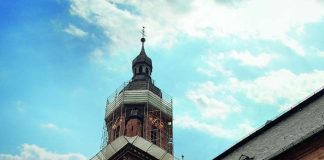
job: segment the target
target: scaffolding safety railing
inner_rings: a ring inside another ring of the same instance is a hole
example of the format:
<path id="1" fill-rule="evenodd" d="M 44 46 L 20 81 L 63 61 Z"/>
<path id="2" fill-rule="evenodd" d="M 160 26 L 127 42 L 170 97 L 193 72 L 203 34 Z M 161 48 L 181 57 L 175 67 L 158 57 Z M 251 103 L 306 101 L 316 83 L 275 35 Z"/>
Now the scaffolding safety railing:
<path id="1" fill-rule="evenodd" d="M 125 86 L 130 82 L 126 83 L 125 83 L 116 90 L 112 95 L 108 97 L 107 101 L 105 114 L 105 118 L 109 115 L 122 103 L 126 104 L 129 103 L 144 103 L 148 102 L 153 105 L 159 107 L 159 110 L 160 109 L 167 114 L 171 115 L 172 111 L 172 97 L 162 91 L 162 98 L 161 98 L 150 90 L 124 90 Z"/>
<path id="2" fill-rule="evenodd" d="M 147 89 L 139 90 L 129 90 L 125 88 L 128 86 L 129 82 L 125 82 L 108 97 L 105 110 L 105 119 L 110 121 L 104 122 L 106 123 L 103 128 L 102 143 L 100 147 L 102 149 L 107 145 L 110 138 L 115 139 L 115 136 L 110 137 L 110 133 L 108 133 L 107 125 L 112 127 L 112 123 L 111 119 L 116 120 L 114 117 L 116 117 L 116 112 L 120 116 L 124 114 L 122 109 L 125 104 L 146 104 L 146 108 L 144 110 L 144 114 L 146 117 L 146 122 L 143 127 L 144 135 L 142 136 L 148 139 L 154 138 L 156 142 L 157 140 L 157 145 L 167 150 L 171 153 L 173 153 L 173 129 L 172 119 L 173 115 L 172 110 L 172 97 L 162 91 L 160 95 L 152 92 L 149 88 L 150 83 L 147 83 Z M 152 109 L 158 111 L 160 120 L 161 118 L 161 112 L 172 118 L 166 122 L 165 126 L 167 130 L 163 129 L 159 129 L 158 137 L 155 135 L 148 137 L 147 133 L 153 132 L 150 128 L 147 128 L 147 124 L 149 116 L 149 112 L 152 112 Z M 168 143 L 161 143 L 162 137 L 167 140 Z M 124 129 L 118 129 L 120 133 L 117 135 L 122 135 Z M 149 106 L 153 106 L 156 108 L 149 109 Z M 120 111 L 120 114 L 118 113 Z"/>

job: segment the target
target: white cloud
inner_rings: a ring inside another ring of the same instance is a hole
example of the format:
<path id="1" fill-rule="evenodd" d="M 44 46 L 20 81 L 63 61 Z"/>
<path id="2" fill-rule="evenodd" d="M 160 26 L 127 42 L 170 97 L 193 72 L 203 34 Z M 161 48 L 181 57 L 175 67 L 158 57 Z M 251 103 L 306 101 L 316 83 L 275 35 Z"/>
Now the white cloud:
<path id="1" fill-rule="evenodd" d="M 234 113 L 242 112 L 243 107 L 241 105 L 236 99 L 238 95 L 242 96 L 242 95 L 251 100 L 261 104 L 270 105 L 276 107 L 282 111 L 287 109 L 298 102 L 302 101 L 306 97 L 322 87 L 324 83 L 324 71 L 315 71 L 308 73 L 303 73 L 297 74 L 285 69 L 280 69 L 282 70 L 272 71 L 265 74 L 265 75 L 252 80 L 239 80 L 235 78 L 230 78 L 227 83 L 223 83 L 218 85 L 211 81 L 206 81 L 195 86 L 186 93 L 187 98 L 194 103 L 198 111 L 196 116 L 178 116 L 175 120 L 175 125 L 180 128 L 195 129 L 195 130 L 205 132 L 214 136 L 232 139 L 240 137 L 242 133 L 249 133 L 255 129 L 246 120 L 234 127 L 236 129 L 230 129 L 220 124 L 225 124 L 229 121 L 228 117 L 236 116 Z M 203 121 L 200 121 L 193 118 L 194 117 L 201 116 Z M 215 118 L 222 121 L 222 123 L 216 123 Z"/>
<path id="2" fill-rule="evenodd" d="M 321 57 L 324 57 L 324 50 L 318 49 L 320 48 L 312 47 L 312 49 L 316 54 L 317 55 Z"/>
<path id="3" fill-rule="evenodd" d="M 203 67 L 199 67 L 198 66 L 197 71 L 210 77 L 214 77 L 216 74 L 216 72 L 220 73 L 228 77 L 234 76 L 233 75 L 232 71 L 226 68 L 227 63 L 234 61 L 232 60 L 238 61 L 240 65 L 254 67 L 260 68 L 264 68 L 266 67 L 274 60 L 278 57 L 278 54 L 272 53 L 264 53 L 252 54 L 251 52 L 247 51 L 241 51 L 231 50 L 233 51 L 226 52 L 214 53 L 210 52 L 202 56 L 202 61 L 206 63 L 207 66 Z"/>
<path id="4" fill-rule="evenodd" d="M 82 18 L 88 22 L 97 26 L 103 29 L 105 35 L 111 40 L 112 44 L 110 48 L 113 52 L 115 48 L 123 49 L 135 44 L 135 42 L 140 43 L 139 38 L 139 30 L 140 26 L 144 24 L 139 16 L 131 14 L 129 11 L 120 9 L 110 1 L 100 0 L 94 0 L 90 1 L 82 0 L 71 0 L 71 4 L 70 11 L 72 15 L 76 15 Z"/>
<path id="5" fill-rule="evenodd" d="M 208 68 L 207 70 L 207 68 L 199 67 L 195 70 L 200 73 L 208 76 L 209 77 L 215 77 L 216 76 L 215 72 L 216 71 Z"/>
<path id="6" fill-rule="evenodd" d="M 284 109 L 291 106 L 304 98 L 323 86 L 324 84 L 324 71 L 314 71 L 309 73 L 295 74 L 289 70 L 281 69 L 283 70 L 273 71 L 268 73 L 264 76 L 256 79 L 252 81 L 243 81 L 236 83 L 235 81 L 232 85 L 233 87 L 236 86 L 239 88 L 236 88 L 246 93 L 249 98 L 261 103 L 275 104 L 279 105 L 282 100 L 286 102 L 285 104 L 281 104 L 280 108 Z"/>
<path id="7" fill-rule="evenodd" d="M 40 127 L 44 129 L 55 131 L 60 132 L 69 132 L 70 130 L 69 129 L 60 127 L 53 123 L 43 123 L 45 124 L 40 124 Z"/>
<path id="8" fill-rule="evenodd" d="M 195 89 L 189 90 L 186 95 L 189 100 L 192 101 L 200 112 L 201 115 L 206 118 L 213 118 L 226 119 L 230 113 L 235 112 L 239 112 L 240 110 L 240 106 L 238 102 L 233 98 L 229 96 L 223 97 L 222 96 L 222 100 L 218 99 L 221 98 L 215 95 L 215 91 L 217 90 L 217 86 L 215 86 L 212 82 L 208 81 L 208 82 L 200 84 L 197 86 L 192 88 L 197 88 Z"/>
<path id="9" fill-rule="evenodd" d="M 242 137 L 255 130 L 248 121 L 245 121 L 240 124 L 236 127 L 232 127 L 236 129 L 230 129 L 226 128 L 222 125 L 210 123 L 206 123 L 198 121 L 188 116 L 179 116 L 175 118 L 174 122 L 176 127 L 187 129 L 192 129 L 209 134 L 216 137 L 231 139 L 237 139 Z"/>
<path id="10" fill-rule="evenodd" d="M 110 72 L 114 72 L 118 73 L 123 72 L 127 72 L 131 70 L 131 65 L 123 65 L 126 64 L 130 64 L 127 61 L 128 58 L 125 57 L 125 55 L 121 57 L 118 57 L 115 55 L 104 54 L 107 52 L 102 49 L 98 48 L 95 48 L 90 54 L 89 58 L 91 62 L 97 64 L 105 70 Z"/>
<path id="11" fill-rule="evenodd" d="M 97 48 L 97 49 L 94 50 L 90 55 L 90 60 L 94 62 L 99 64 L 103 64 L 104 62 L 104 52 L 101 50 Z"/>
<path id="12" fill-rule="evenodd" d="M 49 151 L 36 145 L 32 144 L 23 144 L 21 147 L 20 153 L 16 155 L 0 153 L 0 159 L 3 160 L 84 160 L 88 159 L 83 155 L 78 153 L 73 153 L 61 154 Z"/>
<path id="13" fill-rule="evenodd" d="M 68 27 L 64 29 L 65 32 L 77 37 L 84 37 L 88 35 L 88 33 L 75 26 L 71 24 L 70 23 Z"/>
<path id="14" fill-rule="evenodd" d="M 40 128 L 53 129 L 57 129 L 58 128 L 55 124 L 51 123 L 45 123 L 47 124 L 43 124 L 39 125 L 42 127 Z"/>
<path id="15" fill-rule="evenodd" d="M 301 56 L 305 56 L 305 54 L 304 47 L 297 41 L 293 39 L 289 38 L 282 38 L 281 41 L 282 43 L 293 51 L 297 54 Z"/>
<path id="16" fill-rule="evenodd" d="M 275 54 L 261 53 L 257 55 L 253 55 L 248 51 L 240 52 L 236 51 L 232 51 L 229 53 L 229 57 L 233 59 L 235 59 L 241 62 L 243 64 L 241 65 L 254 66 L 260 68 L 266 67 L 276 56 Z"/>
<path id="17" fill-rule="evenodd" d="M 197 71 L 208 76 L 213 77 L 215 76 L 217 72 L 222 74 L 226 76 L 232 76 L 233 73 L 230 70 L 226 69 L 224 63 L 227 58 L 227 55 L 223 53 L 215 54 L 211 53 L 207 53 L 206 55 L 201 56 L 203 62 L 205 62 L 207 66 L 205 67 L 199 67 L 198 66 Z"/>
<path id="18" fill-rule="evenodd" d="M 236 113 L 241 112 L 242 107 L 240 103 L 232 96 L 221 91 L 223 89 L 216 85 L 212 81 L 208 81 L 192 87 L 192 89 L 188 90 L 186 94 L 187 98 L 192 102 L 193 102 L 198 112 L 195 112 L 195 116 L 177 116 L 175 119 L 175 125 L 178 127 L 188 129 L 193 129 L 199 131 L 204 132 L 213 136 L 218 137 L 230 139 L 236 139 L 245 135 L 250 132 L 254 130 L 254 129 L 248 121 L 244 121 L 240 124 L 230 127 L 226 125 L 230 120 L 229 118 Z M 193 119 L 198 116 L 202 120 Z M 221 122 L 223 123 L 216 123 Z"/>
<path id="19" fill-rule="evenodd" d="M 248 98 L 258 103 L 274 105 L 283 110 L 288 108 L 300 101 L 308 95 L 309 95 L 324 86 L 324 71 L 318 71 L 316 70 L 312 72 L 296 74 L 290 71 L 291 70 L 281 69 L 282 70 L 272 71 L 267 73 L 263 76 L 257 78 L 253 80 L 246 80 L 242 81 L 235 78 L 231 78 L 227 83 L 216 86 L 218 88 L 217 92 L 224 92 L 229 95 L 236 93 L 242 93 Z M 212 83 L 211 81 L 207 83 Z"/>
<path id="20" fill-rule="evenodd" d="M 258 38 L 282 41 L 286 46 L 293 49 L 298 55 L 303 55 L 303 49 L 296 40 L 289 38 L 288 33 L 295 32 L 299 34 L 303 34 L 302 29 L 305 24 L 314 23 L 321 21 L 324 15 L 324 8 L 320 1 L 314 0 L 256 0 L 242 1 L 238 3 L 232 2 L 231 5 L 225 5 L 212 0 L 208 0 L 203 3 L 199 0 L 189 1 L 151 1 L 147 0 L 141 1 L 133 1 L 113 0 L 109 1 L 101 0 L 94 0 L 90 1 L 84 0 L 71 0 L 71 5 L 70 10 L 71 14 L 81 17 L 88 22 L 96 25 L 102 28 L 107 37 L 111 38 L 112 46 L 118 45 L 121 48 L 128 47 L 138 42 L 139 36 L 139 28 L 143 25 L 147 26 L 147 31 L 150 44 L 162 46 L 169 46 L 178 41 L 178 37 L 185 35 L 193 37 L 201 37 L 211 39 L 218 37 L 234 35 L 244 38 Z M 120 6 L 127 6 L 132 9 L 127 9 Z"/>

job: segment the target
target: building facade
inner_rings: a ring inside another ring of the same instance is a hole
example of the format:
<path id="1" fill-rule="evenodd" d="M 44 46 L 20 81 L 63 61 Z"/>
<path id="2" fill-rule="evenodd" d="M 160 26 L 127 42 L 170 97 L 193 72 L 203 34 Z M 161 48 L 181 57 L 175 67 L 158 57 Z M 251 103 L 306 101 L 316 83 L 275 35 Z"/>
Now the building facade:
<path id="1" fill-rule="evenodd" d="M 145 37 L 141 38 L 142 46 L 140 53 L 132 62 L 132 66 L 133 78 L 127 83 L 126 83 L 111 96 L 107 101 L 105 117 L 105 127 L 104 142 L 101 151 L 96 154 L 91 160 L 169 160 L 173 159 L 173 132 L 172 99 L 166 94 L 161 91 L 153 82 L 151 76 L 153 69 L 152 60 L 146 55 L 144 47 Z"/>
<path id="2" fill-rule="evenodd" d="M 324 160 L 324 88 L 314 94 L 295 106 L 291 109 L 275 119 L 267 122 L 264 126 L 228 149 L 224 152 L 217 156 L 214 160 Z"/>

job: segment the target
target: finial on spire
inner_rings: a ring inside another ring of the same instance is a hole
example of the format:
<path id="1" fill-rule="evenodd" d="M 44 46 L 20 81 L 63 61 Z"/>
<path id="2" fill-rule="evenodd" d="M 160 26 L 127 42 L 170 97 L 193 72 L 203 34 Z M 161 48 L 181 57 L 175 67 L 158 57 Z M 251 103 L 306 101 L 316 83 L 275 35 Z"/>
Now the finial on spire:
<path id="1" fill-rule="evenodd" d="M 141 37 L 142 46 L 144 44 L 145 40 L 144 36 L 145 37 L 146 36 L 145 33 L 145 27 L 143 25 L 142 29 L 141 34 L 142 32 L 142 39 Z"/>

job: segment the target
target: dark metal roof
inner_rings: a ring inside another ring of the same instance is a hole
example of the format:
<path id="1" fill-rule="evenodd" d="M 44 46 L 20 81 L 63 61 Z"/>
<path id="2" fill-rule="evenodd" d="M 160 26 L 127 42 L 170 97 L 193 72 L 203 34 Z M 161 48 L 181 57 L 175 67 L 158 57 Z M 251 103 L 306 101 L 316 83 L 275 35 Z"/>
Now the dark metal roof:
<path id="1" fill-rule="evenodd" d="M 228 155 L 251 140 L 265 132 L 269 129 L 287 118 L 306 107 L 311 103 L 318 99 L 324 95 L 324 88 L 322 88 L 322 89 L 312 95 L 288 111 L 281 115 L 275 119 L 271 121 L 270 121 L 264 126 L 248 136 L 231 147 L 213 159 L 214 160 L 220 160 Z"/>
<path id="2" fill-rule="evenodd" d="M 305 151 L 309 151 L 309 149 L 305 149 L 306 146 L 306 148 L 310 147 L 313 148 L 313 149 L 322 147 L 324 142 L 324 127 L 321 127 L 321 128 L 313 132 L 307 137 L 302 137 L 300 142 L 291 145 L 291 147 L 274 156 L 269 159 L 272 160 L 285 160 L 298 159 L 302 159 L 298 156 L 301 156 L 305 154 Z"/>
<path id="3" fill-rule="evenodd" d="M 142 45 L 142 48 L 139 55 L 132 61 L 132 66 L 134 67 L 136 64 L 141 63 L 145 63 L 152 68 L 152 62 L 151 58 L 148 57 L 145 52 L 144 45 Z"/>
<path id="4" fill-rule="evenodd" d="M 149 154 L 145 152 L 133 145 L 129 143 L 121 149 L 111 157 L 107 160 L 124 160 L 124 157 L 130 157 L 130 156 L 135 158 L 139 160 L 158 160 L 158 159 Z"/>
<path id="5" fill-rule="evenodd" d="M 151 80 L 139 80 L 137 81 L 132 81 L 127 84 L 124 88 L 123 90 L 149 90 L 158 96 L 162 98 L 162 93 L 160 89 L 156 86 L 153 84 Z"/>

